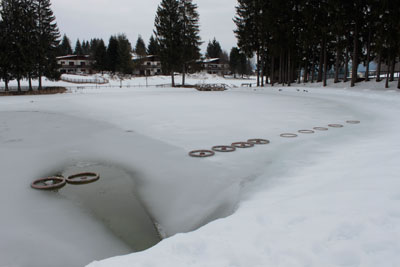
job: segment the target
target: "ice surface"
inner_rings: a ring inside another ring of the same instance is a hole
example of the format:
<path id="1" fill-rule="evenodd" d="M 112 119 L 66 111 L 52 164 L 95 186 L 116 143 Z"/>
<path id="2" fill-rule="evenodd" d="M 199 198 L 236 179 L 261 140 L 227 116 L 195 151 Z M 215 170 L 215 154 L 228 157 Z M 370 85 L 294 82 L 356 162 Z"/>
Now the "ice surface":
<path id="1" fill-rule="evenodd" d="M 84 265 L 92 261 L 129 253 L 130 249 L 99 221 L 69 200 L 52 193 L 42 193 L 29 188 L 30 182 L 62 166 L 83 162 L 113 162 L 125 170 L 135 172 L 135 189 L 141 201 L 169 238 L 146 251 L 95 262 L 88 266 L 274 266 L 398 266 L 400 247 L 400 198 L 398 173 L 400 97 L 395 90 L 375 90 L 376 83 L 358 84 L 357 89 L 300 87 L 234 88 L 224 92 L 200 92 L 190 89 L 152 88 L 107 88 L 78 90 L 65 95 L 8 97 L 0 98 L 0 161 L 3 174 L 0 180 L 0 205 L 3 226 L 0 230 L 0 265 L 30 266 L 39 261 L 41 266 L 52 266 L 61 260 L 67 266 Z M 188 151 L 250 139 L 261 138 L 270 140 L 272 144 L 196 160 L 187 156 Z M 331 123 L 344 124 L 344 128 L 318 132 L 289 140 L 279 137 L 281 133 L 326 126 Z M 345 120 L 361 120 L 359 125 L 346 124 Z M 220 82 L 210 76 L 207 82 Z"/>

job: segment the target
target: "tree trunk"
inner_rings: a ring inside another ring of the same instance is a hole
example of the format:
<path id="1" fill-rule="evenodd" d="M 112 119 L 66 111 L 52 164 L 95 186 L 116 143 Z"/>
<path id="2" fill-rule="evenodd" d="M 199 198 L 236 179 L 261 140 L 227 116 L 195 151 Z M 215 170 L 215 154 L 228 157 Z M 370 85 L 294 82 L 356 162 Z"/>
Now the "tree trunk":
<path id="1" fill-rule="evenodd" d="M 315 62 L 314 59 L 312 64 L 311 79 L 311 83 L 314 83 L 315 71 Z"/>
<path id="2" fill-rule="evenodd" d="M 324 63 L 323 80 L 323 86 L 326 87 L 327 85 L 327 70 L 328 66 L 326 65 L 328 65 L 327 58 L 327 47 L 326 47 L 327 45 L 324 46 Z M 326 38 L 324 41 L 325 45 L 326 44 Z"/>
<path id="3" fill-rule="evenodd" d="M 258 50 L 257 52 L 257 87 L 261 86 L 260 85 L 260 56 Z"/>
<path id="4" fill-rule="evenodd" d="M 8 80 L 6 70 L 5 73 L 4 78 L 5 76 L 4 80 L 5 86 L 5 92 L 8 92 L 9 90 L 8 83 L 10 82 Z"/>
<path id="5" fill-rule="evenodd" d="M 287 57 L 286 52 L 284 52 L 283 61 L 283 68 L 282 72 L 283 80 L 283 85 L 286 84 L 287 80 L 286 73 L 287 75 Z"/>
<path id="6" fill-rule="evenodd" d="M 42 88 L 42 76 L 40 72 L 39 73 L 39 78 L 38 76 L 39 83 L 38 90 L 41 90 Z"/>
<path id="7" fill-rule="evenodd" d="M 282 78 L 283 74 L 282 76 L 283 70 L 283 52 L 281 48 L 280 57 L 279 72 L 279 84 L 282 84 L 283 82 L 283 76 Z"/>
<path id="8" fill-rule="evenodd" d="M 28 75 L 29 85 L 29 91 L 32 91 L 33 90 L 32 85 L 32 80 L 30 72 Z"/>
<path id="9" fill-rule="evenodd" d="M 370 59 L 370 55 L 371 39 L 371 29 L 369 28 L 368 38 L 367 49 L 367 62 L 365 76 L 365 81 L 368 82 L 369 80 L 369 71 Z"/>
<path id="10" fill-rule="evenodd" d="M 261 83 L 261 87 L 264 87 L 264 61 L 263 57 L 264 58 L 263 56 L 261 60 L 260 63 L 260 73 Z"/>
<path id="11" fill-rule="evenodd" d="M 398 83 L 397 88 L 400 89 L 400 71 L 398 74 Z"/>
<path id="12" fill-rule="evenodd" d="M 182 86 L 186 85 L 185 84 L 185 78 L 186 68 L 185 64 L 183 64 L 182 75 Z"/>
<path id="13" fill-rule="evenodd" d="M 345 63 L 344 68 L 344 77 L 343 82 L 347 82 L 348 80 L 348 78 L 347 78 L 349 74 L 349 56 L 348 47 L 346 47 Z"/>
<path id="14" fill-rule="evenodd" d="M 288 51 L 288 56 L 287 63 L 288 65 L 287 70 L 288 86 L 291 86 L 291 81 L 292 83 L 291 78 L 291 57 L 290 48 Z"/>
<path id="15" fill-rule="evenodd" d="M 352 63 L 352 72 L 351 83 L 351 87 L 354 87 L 356 82 L 357 82 L 357 78 L 358 62 L 358 25 L 356 22 L 354 30 L 354 47 Z"/>
<path id="16" fill-rule="evenodd" d="M 321 44 L 321 48 L 319 62 L 318 73 L 317 82 L 322 82 L 322 77 L 323 79 L 322 73 L 324 57 L 325 41 L 325 39 L 324 38 Z"/>
<path id="17" fill-rule="evenodd" d="M 396 59 L 395 61 L 396 56 L 393 56 L 390 67 L 390 81 L 393 82 L 394 80 L 395 69 Z"/>
<path id="18" fill-rule="evenodd" d="M 376 76 L 376 82 L 380 82 L 381 80 L 381 62 L 382 64 L 381 55 L 381 51 L 378 56 L 378 62 Z"/>
<path id="19" fill-rule="evenodd" d="M 390 79 L 389 75 L 390 77 L 389 73 L 390 63 L 391 61 L 390 56 L 389 54 L 388 67 L 387 65 L 388 70 L 387 68 L 386 79 L 385 88 L 389 88 L 389 77 Z"/>
<path id="20" fill-rule="evenodd" d="M 304 66 L 303 79 L 303 83 L 306 83 L 307 81 L 307 75 L 308 71 L 307 67 L 307 63 L 305 63 Z M 307 62 L 307 61 L 308 60 L 304 61 Z"/>
<path id="21" fill-rule="evenodd" d="M 174 73 L 174 71 L 171 71 L 171 77 L 172 87 L 175 87 Z"/>
<path id="22" fill-rule="evenodd" d="M 270 80 L 271 78 L 270 84 L 271 82 L 271 86 L 274 86 L 275 81 L 274 76 L 275 72 L 274 74 L 275 64 L 275 58 L 276 57 L 272 56 L 271 65 L 271 71 L 270 78 L 271 76 Z"/>
<path id="23" fill-rule="evenodd" d="M 21 88 L 20 77 L 18 77 L 17 80 L 18 88 L 18 92 L 21 92 Z"/>
<path id="24" fill-rule="evenodd" d="M 300 65 L 297 71 L 297 80 L 298 78 L 297 83 L 300 84 L 301 82 L 301 68 Z"/>
<path id="25" fill-rule="evenodd" d="M 339 81 L 340 62 L 340 48 L 338 44 L 337 43 L 336 50 L 336 55 L 335 70 L 335 74 L 334 83 L 338 83 Z M 339 36 L 337 39 L 337 42 L 339 42 Z"/>

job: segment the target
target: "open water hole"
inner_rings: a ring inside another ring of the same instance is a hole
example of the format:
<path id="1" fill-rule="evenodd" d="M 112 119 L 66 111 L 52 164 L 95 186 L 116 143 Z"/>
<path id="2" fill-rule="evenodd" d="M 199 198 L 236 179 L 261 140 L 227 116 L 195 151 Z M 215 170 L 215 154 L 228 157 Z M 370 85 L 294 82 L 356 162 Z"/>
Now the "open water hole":
<path id="1" fill-rule="evenodd" d="M 100 174 L 100 179 L 92 183 L 76 185 L 72 184 L 68 184 L 59 190 L 59 194 L 63 197 L 73 202 L 93 216 L 96 220 L 100 221 L 116 236 L 130 247 L 134 251 L 141 251 L 151 247 L 158 243 L 161 239 L 155 224 L 151 217 L 140 202 L 135 193 L 133 177 L 127 172 L 114 166 L 96 163 L 81 163 L 83 162 L 67 167 L 60 173 L 65 177 L 78 173 L 89 172 L 94 172 Z"/>

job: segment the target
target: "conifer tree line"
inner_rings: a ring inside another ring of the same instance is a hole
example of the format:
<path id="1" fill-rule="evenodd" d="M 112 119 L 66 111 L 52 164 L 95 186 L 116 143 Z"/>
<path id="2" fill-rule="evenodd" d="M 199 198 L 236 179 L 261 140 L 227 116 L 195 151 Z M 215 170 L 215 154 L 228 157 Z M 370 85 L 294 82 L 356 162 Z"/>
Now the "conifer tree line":
<path id="1" fill-rule="evenodd" d="M 10 80 L 17 80 L 19 92 L 21 89 L 21 79 L 29 79 L 29 90 L 33 90 L 32 81 L 38 79 L 38 88 L 42 89 L 42 76 L 54 80 L 59 79 L 61 75 L 58 71 L 57 56 L 75 55 L 82 56 L 89 56 L 93 63 L 92 68 L 97 71 L 126 74 L 132 74 L 134 70 L 140 68 L 147 55 L 154 55 L 159 56 L 163 74 L 171 74 L 173 87 L 175 86 L 174 73 L 178 72 L 182 74 L 182 85 L 185 85 L 185 73 L 200 70 L 199 61 L 201 57 L 200 47 L 202 43 L 199 33 L 199 15 L 197 11 L 197 5 L 191 0 L 161 0 L 157 10 L 154 24 L 155 28 L 154 33 L 150 38 L 147 47 L 141 36 L 137 39 L 136 46 L 132 45 L 124 34 L 113 35 L 109 38 L 107 46 L 103 39 L 96 38 L 89 40 L 77 40 L 72 47 L 71 40 L 65 34 L 61 37 L 51 6 L 50 0 L 0 0 L 0 80 L 4 81 L 6 91 Z M 251 73 L 250 62 L 244 53 L 236 48 L 232 49 L 230 55 L 223 51 L 218 41 L 214 39 L 208 43 L 206 57 L 211 58 L 219 58 L 221 63 L 229 64 L 233 73 L 242 75 Z M 132 60 L 132 51 L 136 54 L 138 60 Z"/>
<path id="2" fill-rule="evenodd" d="M 59 41 L 60 34 L 51 7 L 50 0 L 1 0 L 0 5 L 0 78 L 5 82 L 5 90 L 8 91 L 8 84 L 11 79 L 16 79 L 18 83 L 18 90 L 21 91 L 21 80 L 25 78 L 29 80 L 29 89 L 32 90 L 32 79 L 38 79 L 39 89 L 42 87 L 42 77 L 45 76 L 50 79 L 56 79 L 60 77 L 57 72 L 56 51 Z"/>
<path id="3" fill-rule="evenodd" d="M 400 50 L 400 6 L 397 1 L 387 0 L 290 0 L 286 1 L 276 0 L 238 0 L 234 21 L 237 27 L 235 32 L 240 50 L 248 56 L 256 56 L 257 63 L 258 85 L 264 85 L 264 78 L 273 85 L 277 83 L 289 85 L 294 82 L 322 82 L 326 87 L 328 72 L 333 72 L 334 82 L 347 81 L 347 77 L 351 76 L 351 87 L 358 81 L 357 72 L 359 64 L 364 64 L 366 69 L 365 80 L 369 82 L 369 63 L 373 62 L 377 63 L 376 81 L 386 80 L 385 87 L 389 86 L 389 81 L 393 81 L 395 77 L 395 65 L 399 62 Z M 384 65 L 387 71 L 381 71 Z M 400 90 L 400 78 L 397 86 Z"/>

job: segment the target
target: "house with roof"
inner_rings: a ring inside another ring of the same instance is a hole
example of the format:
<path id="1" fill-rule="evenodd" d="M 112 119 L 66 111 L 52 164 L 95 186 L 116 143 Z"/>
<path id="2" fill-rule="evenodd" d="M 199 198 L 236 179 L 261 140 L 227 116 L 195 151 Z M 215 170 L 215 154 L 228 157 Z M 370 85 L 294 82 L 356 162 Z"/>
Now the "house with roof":
<path id="1" fill-rule="evenodd" d="M 144 76 L 150 76 L 161 75 L 162 73 L 161 62 L 159 56 L 153 55 L 139 56 L 135 55 L 133 60 L 135 64 L 135 68 L 134 73 L 135 75 Z"/>
<path id="2" fill-rule="evenodd" d="M 67 56 L 63 56 L 57 57 L 57 63 L 59 67 L 59 72 L 63 74 L 65 73 L 68 74 L 92 74 L 93 72 L 92 63 L 93 65 L 93 60 L 90 59 L 89 55 L 65 55 Z"/>
<path id="3" fill-rule="evenodd" d="M 207 58 L 199 61 L 201 65 L 203 70 L 210 74 L 214 74 L 222 76 L 230 74 L 230 67 L 228 63 L 222 62 L 220 58 Z"/>

